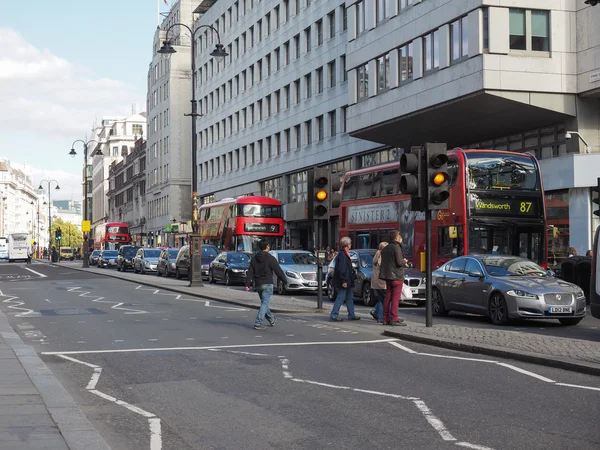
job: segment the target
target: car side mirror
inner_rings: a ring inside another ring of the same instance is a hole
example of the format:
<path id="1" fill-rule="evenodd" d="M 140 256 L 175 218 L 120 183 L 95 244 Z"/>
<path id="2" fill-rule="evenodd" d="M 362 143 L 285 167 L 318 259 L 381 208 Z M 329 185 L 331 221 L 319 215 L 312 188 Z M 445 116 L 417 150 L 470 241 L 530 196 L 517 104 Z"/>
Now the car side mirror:
<path id="1" fill-rule="evenodd" d="M 479 272 L 470 272 L 469 271 L 468 276 L 478 278 L 482 278 L 484 277 L 483 273 Z"/>

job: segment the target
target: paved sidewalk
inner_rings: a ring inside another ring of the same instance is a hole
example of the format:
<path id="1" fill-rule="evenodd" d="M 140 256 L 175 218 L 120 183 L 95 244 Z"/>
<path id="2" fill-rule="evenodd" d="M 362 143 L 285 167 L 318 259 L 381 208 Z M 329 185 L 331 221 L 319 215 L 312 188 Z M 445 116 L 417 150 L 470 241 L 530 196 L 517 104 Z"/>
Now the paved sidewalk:
<path id="1" fill-rule="evenodd" d="M 506 330 L 500 327 L 492 329 L 484 328 L 474 328 L 457 325 L 438 325 L 428 328 L 421 322 L 414 322 L 411 317 L 406 318 L 407 327 L 384 327 L 375 323 L 367 314 L 360 322 L 343 322 L 335 325 L 341 328 L 375 333 L 410 341 L 456 350 L 508 358 L 554 367 L 596 375 L 600 375 L 600 341 L 593 341 L 549 336 Z M 143 276 L 130 273 L 121 273 L 114 270 L 92 268 L 86 269 L 64 265 L 69 268 L 86 271 L 180 293 L 257 309 L 260 305 L 256 293 L 232 290 L 214 286 L 207 283 L 202 288 L 189 288 L 180 280 L 152 275 Z M 325 311 L 317 311 L 315 298 L 315 309 L 307 307 L 307 301 L 274 295 L 271 304 L 273 312 L 298 314 L 307 320 L 326 321 L 331 307 L 331 303 L 325 302 Z"/>
<path id="2" fill-rule="evenodd" d="M 0 450 L 33 450 L 37 449 L 50 450 L 105 450 L 110 448 L 87 419 L 81 412 L 72 398 L 37 355 L 34 350 L 23 342 L 10 326 L 5 315 L 0 310 Z"/>

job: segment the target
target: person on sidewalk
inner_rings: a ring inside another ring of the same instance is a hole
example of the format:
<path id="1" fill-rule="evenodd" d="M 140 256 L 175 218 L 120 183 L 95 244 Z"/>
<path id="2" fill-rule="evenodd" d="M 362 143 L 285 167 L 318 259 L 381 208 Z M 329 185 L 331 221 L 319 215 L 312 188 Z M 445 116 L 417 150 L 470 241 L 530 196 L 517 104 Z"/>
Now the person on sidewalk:
<path id="1" fill-rule="evenodd" d="M 343 237 L 340 242 L 340 250 L 336 259 L 336 264 L 334 270 L 332 281 L 334 287 L 337 291 L 337 296 L 332 310 L 330 314 L 330 320 L 335 321 L 344 321 L 338 317 L 342 303 L 345 303 L 348 311 L 348 320 L 360 320 L 360 317 L 355 315 L 354 308 L 354 295 L 353 291 L 354 283 L 354 272 L 349 254 L 352 240 L 348 237 Z"/>
<path id="2" fill-rule="evenodd" d="M 270 310 L 269 306 L 270 300 L 273 294 L 273 273 L 286 285 L 287 279 L 278 262 L 270 253 L 270 245 L 266 239 L 259 240 L 259 247 L 260 251 L 252 258 L 247 272 L 245 288 L 248 292 L 253 284 L 261 300 L 261 305 L 256 318 L 254 329 L 260 330 L 264 330 L 263 319 L 266 318 L 270 325 L 274 326 L 276 322 L 276 318 Z"/>
<path id="3" fill-rule="evenodd" d="M 381 263 L 379 279 L 386 281 L 386 292 L 385 301 L 383 307 L 383 313 L 384 325 L 398 326 L 403 325 L 404 319 L 398 318 L 398 311 L 404 280 L 404 269 L 407 264 L 401 249 L 402 238 L 398 230 L 392 230 L 390 233 L 390 243 L 381 251 Z"/>
<path id="4" fill-rule="evenodd" d="M 379 244 L 378 249 L 373 258 L 373 267 L 371 279 L 371 294 L 377 302 L 374 307 L 370 312 L 371 316 L 379 323 L 384 323 L 383 312 L 383 304 L 385 297 L 387 285 L 385 281 L 379 278 L 381 265 L 381 252 L 389 243 L 384 241 Z"/>

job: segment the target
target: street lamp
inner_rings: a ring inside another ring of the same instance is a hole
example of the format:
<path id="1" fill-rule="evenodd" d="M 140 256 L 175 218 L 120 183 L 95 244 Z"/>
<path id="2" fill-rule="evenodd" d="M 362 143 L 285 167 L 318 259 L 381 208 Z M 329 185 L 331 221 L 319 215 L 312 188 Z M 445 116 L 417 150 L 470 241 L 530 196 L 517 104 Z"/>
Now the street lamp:
<path id="1" fill-rule="evenodd" d="M 82 140 L 75 140 L 72 145 L 69 155 L 74 158 L 77 154 L 74 148 L 74 145 L 79 142 L 83 143 L 84 147 L 84 179 L 83 220 L 92 222 L 89 218 L 88 205 L 88 184 L 87 180 L 88 176 L 87 172 L 88 160 L 88 145 L 95 142 L 98 146 L 98 150 L 91 156 L 98 155 L 102 155 L 98 142 L 94 140 L 90 140 L 86 142 Z M 83 267 L 85 268 L 89 267 L 89 236 L 88 232 L 84 232 L 83 251 L 82 259 Z"/>
<path id="2" fill-rule="evenodd" d="M 49 223 L 48 234 L 48 246 L 50 246 L 51 240 L 51 227 L 52 223 L 51 210 L 51 184 L 52 182 L 56 183 L 55 190 L 59 190 L 60 187 L 57 181 L 53 179 L 50 180 L 42 179 L 38 188 L 38 190 L 44 190 L 42 185 L 44 182 L 47 183 L 48 195 L 48 219 Z M 51 253 L 52 252 L 48 251 L 48 259 L 51 260 Z"/>
<path id="3" fill-rule="evenodd" d="M 196 81 L 196 66 L 195 62 L 196 48 L 196 34 L 199 30 L 207 28 L 213 31 L 217 37 L 217 43 L 210 55 L 217 58 L 221 58 L 229 56 L 220 40 L 220 36 L 218 30 L 212 26 L 208 25 L 200 25 L 194 30 L 185 24 L 181 23 L 172 24 L 167 30 L 162 47 L 156 52 L 167 58 L 177 52 L 172 45 L 169 35 L 173 27 L 177 26 L 181 26 L 185 28 L 189 31 L 191 38 L 191 44 L 190 48 L 191 56 L 192 85 L 191 108 L 191 114 L 185 114 L 192 117 L 192 175 L 191 184 L 192 206 L 192 233 L 190 236 L 190 248 L 191 272 L 189 286 L 202 286 L 201 258 L 202 252 L 202 247 L 201 236 L 199 232 L 197 188 L 197 145 L 196 118 L 201 116 L 197 111 L 197 106 L 195 93 Z"/>

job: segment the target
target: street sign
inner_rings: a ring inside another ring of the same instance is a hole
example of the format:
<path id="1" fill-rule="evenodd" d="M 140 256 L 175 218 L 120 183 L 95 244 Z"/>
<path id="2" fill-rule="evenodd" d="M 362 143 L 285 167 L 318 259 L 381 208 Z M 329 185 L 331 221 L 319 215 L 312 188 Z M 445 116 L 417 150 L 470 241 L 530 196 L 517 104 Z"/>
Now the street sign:
<path id="1" fill-rule="evenodd" d="M 89 220 L 83 220 L 82 223 L 82 232 L 90 232 L 91 230 L 91 225 Z"/>

